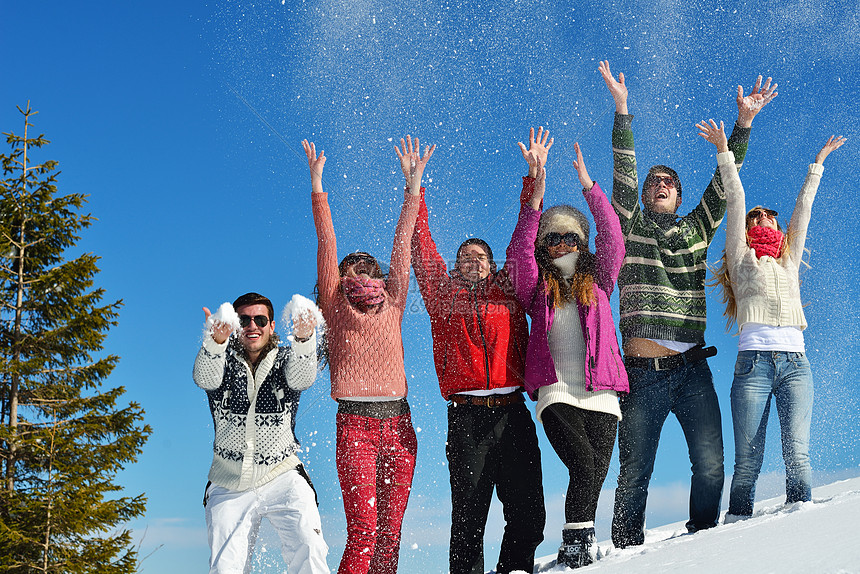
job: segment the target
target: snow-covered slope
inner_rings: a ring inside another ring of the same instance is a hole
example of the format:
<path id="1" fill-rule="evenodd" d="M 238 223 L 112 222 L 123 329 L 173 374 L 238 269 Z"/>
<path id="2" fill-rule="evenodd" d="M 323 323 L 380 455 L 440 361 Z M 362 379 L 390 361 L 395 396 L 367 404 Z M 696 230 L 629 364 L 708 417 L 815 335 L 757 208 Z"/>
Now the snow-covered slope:
<path id="1" fill-rule="evenodd" d="M 647 530 L 645 545 L 636 548 L 615 549 L 609 540 L 597 543 L 603 557 L 591 566 L 574 570 L 555 566 L 555 555 L 537 560 L 536 572 L 598 572 L 605 574 L 662 573 L 666 572 L 727 573 L 832 573 L 837 574 L 860 573 L 860 477 L 823 486 L 813 490 L 813 502 L 784 505 L 782 497 L 757 502 L 755 514 L 750 519 L 690 535 L 686 533 L 683 522 Z"/>

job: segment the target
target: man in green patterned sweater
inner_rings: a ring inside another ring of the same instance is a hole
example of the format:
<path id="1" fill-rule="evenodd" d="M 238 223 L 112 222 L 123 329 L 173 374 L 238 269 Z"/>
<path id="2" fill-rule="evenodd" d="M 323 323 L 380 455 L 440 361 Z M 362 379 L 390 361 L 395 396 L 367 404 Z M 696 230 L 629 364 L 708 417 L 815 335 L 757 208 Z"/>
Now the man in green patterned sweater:
<path id="1" fill-rule="evenodd" d="M 675 170 L 659 164 L 648 171 L 641 193 L 644 209 L 640 209 L 632 121 L 627 106 L 628 91 L 622 74 L 615 80 L 606 61 L 598 67 L 617 106 L 612 136 L 614 171 L 612 202 L 625 236 L 626 255 L 618 282 L 620 289 L 620 327 L 631 392 L 621 399 L 622 418 L 618 427 L 620 467 L 612 527 L 612 539 L 616 548 L 643 544 L 646 500 L 662 426 L 671 411 L 678 419 L 687 441 L 692 470 L 688 532 L 716 527 L 724 478 L 722 433 L 720 410 L 707 358 L 717 353 L 713 347 L 704 347 L 706 312 L 704 289 L 707 251 L 727 207 L 718 169 L 697 206 L 683 218 L 675 214 L 682 201 L 681 182 Z M 762 87 L 760 76 L 749 96 L 744 97 L 742 87 L 738 86 L 738 118 L 728 144 L 740 168 L 747 149 L 752 119 L 776 94 L 769 77 Z"/>

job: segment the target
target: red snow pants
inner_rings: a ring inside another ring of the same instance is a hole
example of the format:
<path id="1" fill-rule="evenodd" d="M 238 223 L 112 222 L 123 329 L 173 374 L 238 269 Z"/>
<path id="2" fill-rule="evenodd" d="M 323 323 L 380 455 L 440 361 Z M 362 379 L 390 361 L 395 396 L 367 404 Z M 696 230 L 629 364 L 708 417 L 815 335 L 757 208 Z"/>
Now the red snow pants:
<path id="1" fill-rule="evenodd" d="M 347 523 L 347 542 L 337 574 L 394 574 L 397 570 L 402 520 L 406 509 L 414 472 L 417 448 L 416 437 L 409 413 L 388 418 L 376 418 L 343 413 L 337 413 L 337 439 L 336 460 Z"/>

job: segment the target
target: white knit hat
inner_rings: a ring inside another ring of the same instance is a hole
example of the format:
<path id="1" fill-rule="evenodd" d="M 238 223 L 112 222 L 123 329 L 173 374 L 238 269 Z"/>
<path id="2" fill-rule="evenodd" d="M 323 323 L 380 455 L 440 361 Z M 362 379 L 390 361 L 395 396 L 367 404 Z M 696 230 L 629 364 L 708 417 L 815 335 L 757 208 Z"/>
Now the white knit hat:
<path id="1" fill-rule="evenodd" d="M 539 224 L 537 240 L 540 244 L 548 233 L 554 232 L 562 234 L 570 232 L 574 232 L 581 237 L 586 250 L 589 242 L 589 225 L 588 221 L 582 212 L 575 208 L 569 205 L 561 204 L 552 207 L 544 211 L 541 216 Z"/>

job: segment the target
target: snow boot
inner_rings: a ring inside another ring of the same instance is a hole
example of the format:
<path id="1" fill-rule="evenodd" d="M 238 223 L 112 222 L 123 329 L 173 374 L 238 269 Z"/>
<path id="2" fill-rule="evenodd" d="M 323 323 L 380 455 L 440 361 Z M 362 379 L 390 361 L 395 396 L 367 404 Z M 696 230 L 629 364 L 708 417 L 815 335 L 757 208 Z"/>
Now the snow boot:
<path id="1" fill-rule="evenodd" d="M 594 559 L 591 554 L 591 548 L 594 543 L 595 537 L 595 531 L 593 527 L 570 529 L 567 528 L 563 529 L 562 534 L 563 539 L 559 551 L 557 563 L 559 565 L 563 564 L 572 569 L 592 564 Z"/>

